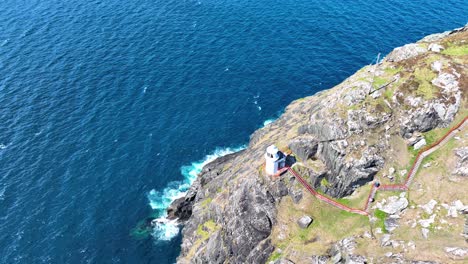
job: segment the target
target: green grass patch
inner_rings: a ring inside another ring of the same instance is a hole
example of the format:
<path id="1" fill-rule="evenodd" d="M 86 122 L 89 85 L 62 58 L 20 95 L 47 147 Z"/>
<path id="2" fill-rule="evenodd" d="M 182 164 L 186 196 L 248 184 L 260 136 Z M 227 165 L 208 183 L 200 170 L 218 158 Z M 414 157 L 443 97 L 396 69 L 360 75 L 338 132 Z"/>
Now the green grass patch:
<path id="1" fill-rule="evenodd" d="M 209 238 L 210 234 L 219 229 L 219 226 L 211 219 L 206 222 L 198 226 L 196 231 L 197 235 L 201 237 L 202 240 L 205 240 Z"/>
<path id="2" fill-rule="evenodd" d="M 468 55 L 468 45 L 462 45 L 458 46 L 450 46 L 441 52 L 442 54 L 452 56 L 461 56 Z"/>
<path id="3" fill-rule="evenodd" d="M 367 184 L 360 187 L 355 191 L 356 193 L 349 197 L 341 198 L 337 198 L 336 201 L 341 203 L 349 207 L 354 208 L 362 208 L 364 205 L 368 197 L 368 195 L 371 189 L 371 185 Z"/>
<path id="4" fill-rule="evenodd" d="M 382 77 L 376 76 L 375 75 L 373 82 L 373 86 L 374 88 L 378 88 L 386 84 L 387 82 L 388 84 L 388 80 Z"/>
<path id="5" fill-rule="evenodd" d="M 309 228 L 305 228 L 307 229 L 299 229 L 298 234 L 299 235 L 297 235 L 300 241 L 304 242 L 308 240 L 310 231 L 311 229 Z"/>
<path id="6" fill-rule="evenodd" d="M 314 215 L 314 221 L 310 227 L 308 228 L 309 232 L 300 232 L 299 237 L 302 242 L 304 235 L 313 234 L 312 230 L 322 229 L 325 230 L 334 237 L 338 238 L 347 236 L 352 232 L 358 228 L 365 226 L 368 222 L 368 217 L 360 215 L 351 213 L 340 209 L 335 208 L 328 204 L 320 203 L 319 205 L 320 207 Z M 347 223 L 347 228 L 343 230 L 343 223 Z M 308 236 L 307 238 L 309 239 L 312 237 Z"/>
<path id="7" fill-rule="evenodd" d="M 448 152 L 451 152 L 456 146 L 456 140 L 452 138 L 446 144 L 436 151 L 425 157 L 422 164 L 428 163 L 446 156 L 451 154 Z"/>
<path id="8" fill-rule="evenodd" d="M 438 132 L 440 131 L 432 130 L 425 133 L 424 132 L 424 137 L 428 146 L 429 146 L 438 140 L 442 135 L 443 134 Z"/>
<path id="9" fill-rule="evenodd" d="M 404 68 L 401 66 L 400 66 L 396 68 L 390 67 L 388 67 L 384 69 L 384 72 L 390 75 L 394 75 L 400 72 L 402 72 L 400 71 Z"/>
<path id="10" fill-rule="evenodd" d="M 424 59 L 424 62 L 428 65 L 430 65 L 434 62 L 439 60 L 443 61 L 441 59 L 442 56 L 441 56 L 437 54 L 432 54 L 428 56 Z"/>
<path id="11" fill-rule="evenodd" d="M 385 223 L 384 223 L 387 216 L 387 213 L 379 209 L 376 209 L 374 213 L 374 215 L 377 219 L 376 223 L 375 221 L 375 226 L 378 227 L 380 227 L 384 233 L 388 233 L 388 232 L 385 227 Z"/>
<path id="12" fill-rule="evenodd" d="M 320 182 L 321 185 L 325 187 L 329 187 L 330 185 L 330 184 L 326 178 L 322 178 L 322 180 Z"/>
<path id="13" fill-rule="evenodd" d="M 434 98 L 435 92 L 437 91 L 435 87 L 431 84 L 431 82 L 436 76 L 436 75 L 431 69 L 424 67 L 420 67 L 415 70 L 414 75 L 416 80 L 419 84 L 416 94 L 417 94 L 423 97 L 427 100 Z"/>
<path id="14" fill-rule="evenodd" d="M 424 97 L 427 100 L 434 98 L 434 90 L 432 85 L 428 82 L 424 81 L 425 82 L 420 83 L 419 88 L 418 86 L 417 94 Z"/>
<path id="15" fill-rule="evenodd" d="M 275 261 L 281 258 L 282 254 L 278 252 L 277 253 L 276 251 L 272 253 L 268 259 L 267 262 L 268 263 L 272 261 L 274 262 Z"/>
<path id="16" fill-rule="evenodd" d="M 389 100 L 391 100 L 393 97 L 394 93 L 393 89 L 389 88 L 391 87 L 386 87 L 386 88 L 383 93 L 384 97 Z"/>

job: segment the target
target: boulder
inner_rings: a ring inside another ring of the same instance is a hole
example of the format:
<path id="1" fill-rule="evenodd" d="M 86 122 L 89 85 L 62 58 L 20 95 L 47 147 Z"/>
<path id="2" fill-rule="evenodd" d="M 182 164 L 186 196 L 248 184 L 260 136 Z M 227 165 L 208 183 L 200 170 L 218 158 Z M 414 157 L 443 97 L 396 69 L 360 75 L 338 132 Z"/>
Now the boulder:
<path id="1" fill-rule="evenodd" d="M 432 199 L 426 204 L 421 206 L 422 209 L 428 214 L 432 214 L 434 208 L 437 203 L 438 202 Z"/>
<path id="2" fill-rule="evenodd" d="M 423 137 L 422 139 L 415 143 L 414 145 L 414 149 L 417 150 L 421 148 L 427 144 L 425 139 Z"/>
<path id="3" fill-rule="evenodd" d="M 442 70 L 442 66 L 443 66 L 441 62 L 440 61 L 436 61 L 431 64 L 431 69 L 437 72 L 440 72 Z"/>
<path id="4" fill-rule="evenodd" d="M 430 225 L 434 223 L 436 214 L 432 214 L 434 215 L 431 215 L 429 219 L 427 219 L 419 220 L 418 222 L 423 228 L 427 228 L 431 226 Z"/>
<path id="5" fill-rule="evenodd" d="M 302 216 L 300 219 L 299 218 L 297 222 L 300 228 L 305 229 L 309 227 L 313 220 L 310 216 L 304 215 L 306 216 Z"/>
<path id="6" fill-rule="evenodd" d="M 439 53 L 440 52 L 445 48 L 441 45 L 436 43 L 431 43 L 428 47 L 429 50 L 435 52 Z"/>
<path id="7" fill-rule="evenodd" d="M 398 218 L 394 217 L 389 217 L 385 219 L 384 224 L 386 230 L 390 232 L 391 232 L 396 229 L 399 225 L 398 222 Z"/>
<path id="8" fill-rule="evenodd" d="M 411 58 L 421 54 L 427 51 L 427 49 L 423 46 L 419 44 L 415 43 L 411 44 L 408 44 L 398 48 L 395 48 L 391 53 L 387 55 L 386 60 L 386 61 L 393 62 L 397 62 Z"/>
<path id="9" fill-rule="evenodd" d="M 389 246 L 391 245 L 391 241 L 390 238 L 391 238 L 390 234 L 384 234 L 381 239 L 380 243 L 381 247 Z"/>
<path id="10" fill-rule="evenodd" d="M 432 84 L 441 88 L 442 88 L 443 92 L 448 93 L 450 93 L 455 92 L 459 90 L 459 85 L 458 78 L 453 74 L 444 72 L 444 73 L 439 74 L 433 81 L 432 79 Z"/>
<path id="11" fill-rule="evenodd" d="M 455 154 L 457 157 L 457 162 L 453 174 L 465 177 L 468 177 L 468 147 L 462 147 L 454 150 Z"/>
<path id="12" fill-rule="evenodd" d="M 424 228 L 421 229 L 422 236 L 426 239 L 428 238 L 429 230 L 430 229 Z"/>
<path id="13" fill-rule="evenodd" d="M 388 203 L 386 204 L 382 207 L 382 211 L 383 211 L 388 214 L 397 214 L 406 208 L 408 208 L 407 207 L 409 203 L 407 199 L 403 197 L 392 196 L 388 198 Z"/>
<path id="14" fill-rule="evenodd" d="M 457 200 L 453 202 L 452 205 L 453 206 L 455 207 L 457 211 L 462 211 L 460 210 L 464 209 L 464 205 L 463 204 L 460 200 Z"/>
<path id="15" fill-rule="evenodd" d="M 460 258 L 462 258 L 468 256 L 468 248 L 456 247 L 445 247 L 445 252 L 449 255 L 453 257 Z"/>

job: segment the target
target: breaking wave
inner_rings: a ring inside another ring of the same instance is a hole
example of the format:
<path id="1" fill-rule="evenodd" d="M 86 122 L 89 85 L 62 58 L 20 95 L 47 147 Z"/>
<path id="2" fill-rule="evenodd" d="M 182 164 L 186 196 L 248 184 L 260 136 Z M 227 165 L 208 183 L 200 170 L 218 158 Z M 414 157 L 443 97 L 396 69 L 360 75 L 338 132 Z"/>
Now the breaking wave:
<path id="1" fill-rule="evenodd" d="M 151 207 L 155 212 L 156 217 L 155 224 L 152 234 L 157 240 L 162 240 L 167 241 L 178 235 L 180 229 L 177 221 L 171 221 L 165 218 L 167 217 L 166 208 L 175 200 L 181 197 L 184 197 L 186 193 L 205 165 L 219 157 L 240 151 L 246 148 L 244 144 L 243 146 L 231 148 L 218 148 L 213 152 L 200 161 L 193 162 L 189 165 L 185 165 L 181 167 L 181 173 L 184 177 L 184 181 L 178 181 L 170 182 L 166 188 L 161 191 L 151 190 L 148 194 L 149 203 Z"/>
<path id="2" fill-rule="evenodd" d="M 274 122 L 276 119 L 267 119 L 265 122 L 264 120 L 263 127 L 265 127 L 270 124 Z"/>

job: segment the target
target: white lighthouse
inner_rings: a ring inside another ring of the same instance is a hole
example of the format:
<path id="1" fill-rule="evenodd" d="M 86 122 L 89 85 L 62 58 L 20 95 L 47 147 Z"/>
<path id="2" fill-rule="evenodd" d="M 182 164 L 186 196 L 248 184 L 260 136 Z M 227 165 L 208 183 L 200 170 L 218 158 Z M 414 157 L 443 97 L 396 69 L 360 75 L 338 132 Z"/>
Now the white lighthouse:
<path id="1" fill-rule="evenodd" d="M 265 167 L 266 173 L 270 175 L 276 175 L 280 169 L 284 167 L 285 166 L 286 156 L 280 151 L 278 149 L 275 145 L 270 145 L 267 149 L 265 155 L 266 164 Z"/>

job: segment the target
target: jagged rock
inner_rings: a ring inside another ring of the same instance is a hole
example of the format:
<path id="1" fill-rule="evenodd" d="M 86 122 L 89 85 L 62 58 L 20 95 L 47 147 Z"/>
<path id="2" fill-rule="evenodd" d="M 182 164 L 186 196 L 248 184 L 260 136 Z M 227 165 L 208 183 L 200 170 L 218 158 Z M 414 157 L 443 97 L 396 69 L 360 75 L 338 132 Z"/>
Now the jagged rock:
<path id="1" fill-rule="evenodd" d="M 406 138 L 412 137 L 411 136 L 414 131 L 420 132 L 426 132 L 433 129 L 438 126 L 441 121 L 437 112 L 433 107 L 425 106 L 426 107 L 419 108 L 405 116 L 401 123 L 400 130 L 400 134 Z"/>
<path id="2" fill-rule="evenodd" d="M 468 248 L 454 247 L 445 247 L 445 252 L 449 254 L 450 256 L 455 257 L 457 258 L 462 257 L 468 256 Z"/>
<path id="3" fill-rule="evenodd" d="M 407 140 L 409 146 L 413 146 L 422 139 L 424 138 L 420 135 L 416 135 L 418 136 L 413 136 Z"/>
<path id="4" fill-rule="evenodd" d="M 434 215 L 431 215 L 429 219 L 419 220 L 418 222 L 422 227 L 426 228 L 430 227 L 430 225 L 434 223 L 436 214 L 432 214 Z"/>
<path id="5" fill-rule="evenodd" d="M 442 88 L 445 93 L 451 93 L 455 92 L 459 90 L 459 85 L 458 78 L 453 74 L 447 73 L 446 72 L 439 74 L 433 81 L 432 79 L 432 84 L 441 88 Z"/>
<path id="6" fill-rule="evenodd" d="M 271 240 L 270 239 L 266 239 L 257 244 L 257 245 L 250 253 L 247 257 L 245 263 L 261 264 L 265 263 L 268 258 L 271 254 L 273 252 L 274 248 L 271 244 Z"/>
<path id="7" fill-rule="evenodd" d="M 405 209 L 408 205 L 409 203 L 407 199 L 403 197 L 392 196 L 388 198 L 388 202 L 381 210 L 387 213 L 388 214 L 396 214 L 400 212 Z"/>
<path id="8" fill-rule="evenodd" d="M 227 257 L 227 255 L 225 251 L 221 251 L 217 249 L 221 246 L 223 246 L 224 245 L 219 245 L 220 242 L 223 243 L 221 236 L 221 232 L 217 231 L 216 233 L 211 236 L 206 246 L 206 249 L 203 255 L 203 259 L 210 262 L 211 263 L 224 263 Z"/>
<path id="9" fill-rule="evenodd" d="M 456 208 L 452 206 L 451 205 L 448 209 L 447 216 L 450 217 L 454 218 L 458 217 L 458 214 Z"/>
<path id="10" fill-rule="evenodd" d="M 331 188 L 326 188 L 326 193 L 334 197 L 342 197 L 350 194 L 358 187 L 363 185 L 368 182 L 372 181 L 375 174 L 383 167 L 384 161 L 380 155 L 378 149 L 374 147 L 368 147 L 363 151 L 360 159 L 346 160 L 345 155 L 346 151 L 342 143 L 338 142 L 323 142 L 319 147 L 318 156 L 325 161 L 325 163 L 330 169 L 331 177 L 327 178 Z"/>
<path id="11" fill-rule="evenodd" d="M 415 43 L 416 44 L 408 44 L 398 48 L 394 49 L 391 53 L 387 55 L 386 60 L 392 62 L 397 62 L 411 58 L 421 54 L 427 51 L 427 49 L 420 45 Z"/>
<path id="12" fill-rule="evenodd" d="M 454 150 L 455 154 L 457 157 L 458 158 L 457 161 L 455 169 L 453 173 L 454 174 L 466 177 L 468 177 L 468 147 L 462 147 Z"/>
<path id="13" fill-rule="evenodd" d="M 297 186 L 297 185 L 294 184 L 293 183 L 288 192 L 294 203 L 298 204 L 303 197 L 303 193 L 302 189 Z"/>
<path id="14" fill-rule="evenodd" d="M 423 137 L 422 139 L 418 141 L 418 142 L 414 144 L 414 149 L 417 150 L 421 148 L 426 145 L 426 141 Z"/>
<path id="15" fill-rule="evenodd" d="M 314 264 L 327 264 L 330 259 L 328 256 L 312 256 L 311 258 L 311 262 L 309 263 Z"/>
<path id="16" fill-rule="evenodd" d="M 428 214 L 432 214 L 434 208 L 437 203 L 438 202 L 432 199 L 426 204 L 421 206 L 422 209 Z"/>
<path id="17" fill-rule="evenodd" d="M 431 43 L 428 48 L 430 51 L 437 52 L 437 53 L 441 52 L 444 48 L 442 45 L 435 43 Z"/>
<path id="18" fill-rule="evenodd" d="M 308 228 L 311 223 L 312 223 L 313 219 L 309 216 L 305 215 L 307 216 L 302 216 L 297 222 L 300 228 L 304 229 Z"/>
<path id="19" fill-rule="evenodd" d="M 367 259 L 363 256 L 353 254 L 353 250 L 356 248 L 357 244 L 354 237 L 349 237 L 344 239 L 333 245 L 329 251 L 330 259 L 329 257 L 329 262 L 334 264 L 339 263 L 345 263 L 362 264 L 367 263 Z M 321 263 L 319 262 L 312 262 L 315 263 Z"/>
<path id="20" fill-rule="evenodd" d="M 433 71 L 440 72 L 442 70 L 442 66 L 443 66 L 441 62 L 440 61 L 436 61 L 431 64 L 431 68 Z"/>
<path id="21" fill-rule="evenodd" d="M 399 225 L 398 224 L 398 218 L 390 216 L 391 217 L 387 217 L 384 222 L 385 229 L 390 232 L 391 232 L 396 229 Z"/>
<path id="22" fill-rule="evenodd" d="M 433 34 L 426 36 L 418 42 L 435 42 L 439 41 L 452 33 L 454 31 L 445 31 L 445 32 Z"/>
<path id="23" fill-rule="evenodd" d="M 390 234 L 384 234 L 381 239 L 380 243 L 381 247 L 390 246 L 391 244 L 390 238 L 391 238 Z"/>
<path id="24" fill-rule="evenodd" d="M 464 209 L 464 204 L 459 200 L 455 200 L 457 201 L 452 202 L 452 206 L 456 208 L 455 209 L 458 211 L 462 211 L 460 210 Z"/>
<path id="25" fill-rule="evenodd" d="M 460 211 L 465 210 L 465 206 L 463 204 L 460 200 L 457 200 L 453 202 L 452 201 L 451 205 L 443 204 L 442 205 L 447 211 L 447 216 L 450 217 L 454 218 L 458 217 L 458 211 Z"/>
<path id="26" fill-rule="evenodd" d="M 345 262 L 343 263 L 350 264 L 367 264 L 367 258 L 363 256 L 359 255 L 349 255 Z"/>
<path id="27" fill-rule="evenodd" d="M 167 209 L 167 218 L 171 220 L 175 219 L 179 219 L 180 221 L 184 221 L 190 218 L 190 217 L 192 213 L 192 209 L 193 201 L 188 200 L 184 197 L 177 199 L 171 203 L 171 204 Z"/>
<path id="28" fill-rule="evenodd" d="M 468 210 L 466 210 L 463 212 L 465 215 L 465 221 L 462 235 L 464 236 L 467 242 L 468 242 Z"/>
<path id="29" fill-rule="evenodd" d="M 427 239 L 428 237 L 429 231 L 430 230 L 426 228 L 422 228 L 421 231 L 423 238 Z"/>
<path id="30" fill-rule="evenodd" d="M 371 232 L 365 231 L 363 235 L 364 238 L 372 238 L 372 235 L 369 233 Z"/>
<path id="31" fill-rule="evenodd" d="M 414 57 L 426 51 L 425 46 L 430 46 L 432 51 L 440 48 L 430 43 L 417 43 L 394 50 L 383 63 L 365 68 L 349 78 L 332 90 L 321 92 L 313 96 L 297 100 L 287 107 L 283 115 L 272 124 L 256 131 L 251 137 L 248 148 L 242 152 L 217 159 L 205 166 L 185 198 L 174 202 L 170 214 L 176 217 L 176 213 L 188 212 L 183 218 L 189 218 L 184 224 L 181 252 L 178 263 L 265 263 L 275 248 L 271 241 L 272 229 L 279 221 L 277 217 L 278 204 L 289 195 L 296 204 L 303 196 L 309 195 L 299 183 L 284 174 L 279 179 L 266 176 L 262 171 L 264 149 L 271 144 L 287 144 L 297 157 L 305 161 L 314 158 L 296 167 L 302 167 L 301 175 L 315 188 L 325 176 L 328 182 L 325 191 L 329 196 L 340 197 L 352 194 L 357 188 L 373 180 L 382 168 L 395 165 L 393 140 L 399 141 L 399 134 L 406 139 L 414 137 L 413 145 L 422 139 L 420 133 L 439 127 L 448 127 L 465 101 L 466 70 L 459 61 L 444 55 L 429 67 L 425 56 Z M 341 263 L 366 263 L 365 257 L 353 255 L 345 240 L 334 245 L 328 255 L 303 258 L 307 262 L 318 263 L 334 261 Z M 401 83 L 397 82 L 387 87 L 395 92 L 389 101 L 385 89 L 377 99 L 373 99 L 378 93 L 369 94 L 373 88 L 371 82 L 374 75 L 387 78 L 385 68 L 401 69 Z M 419 83 L 414 74 L 419 66 L 438 75 L 432 81 L 434 92 L 431 99 L 417 92 Z M 390 215 L 399 213 L 409 205 L 406 197 L 394 197 L 381 205 Z M 210 234 L 207 238 L 196 234 L 200 226 L 205 227 L 206 221 L 215 221 L 216 229 L 202 229 Z M 403 251 L 412 247 L 403 247 L 401 241 L 391 240 L 389 234 L 383 245 L 397 247 Z M 283 242 L 289 233 L 281 218 L 280 232 L 274 235 Z M 395 253 L 390 260 L 397 263 L 405 261 L 400 253 Z M 386 227 L 391 230 L 395 225 L 392 215 L 386 222 Z M 458 213 L 455 205 L 447 205 L 449 214 Z M 380 263 L 382 258 L 368 260 L 372 263 Z M 400 63 L 388 62 L 408 59 L 413 58 Z M 284 254 L 295 254 L 293 249 Z M 436 56 L 431 52 L 427 52 L 427 56 Z M 424 40 L 435 39 L 440 37 L 434 36 Z M 419 59 L 424 59 L 425 64 L 419 63 Z M 460 165 L 467 162 L 461 158 Z M 383 231 L 376 229 L 377 234 Z"/>
<path id="32" fill-rule="evenodd" d="M 300 160 L 305 161 L 315 156 L 317 152 L 318 146 L 318 142 L 312 137 L 302 137 L 294 139 L 291 143 L 290 141 L 289 147 L 293 152 Z"/>

